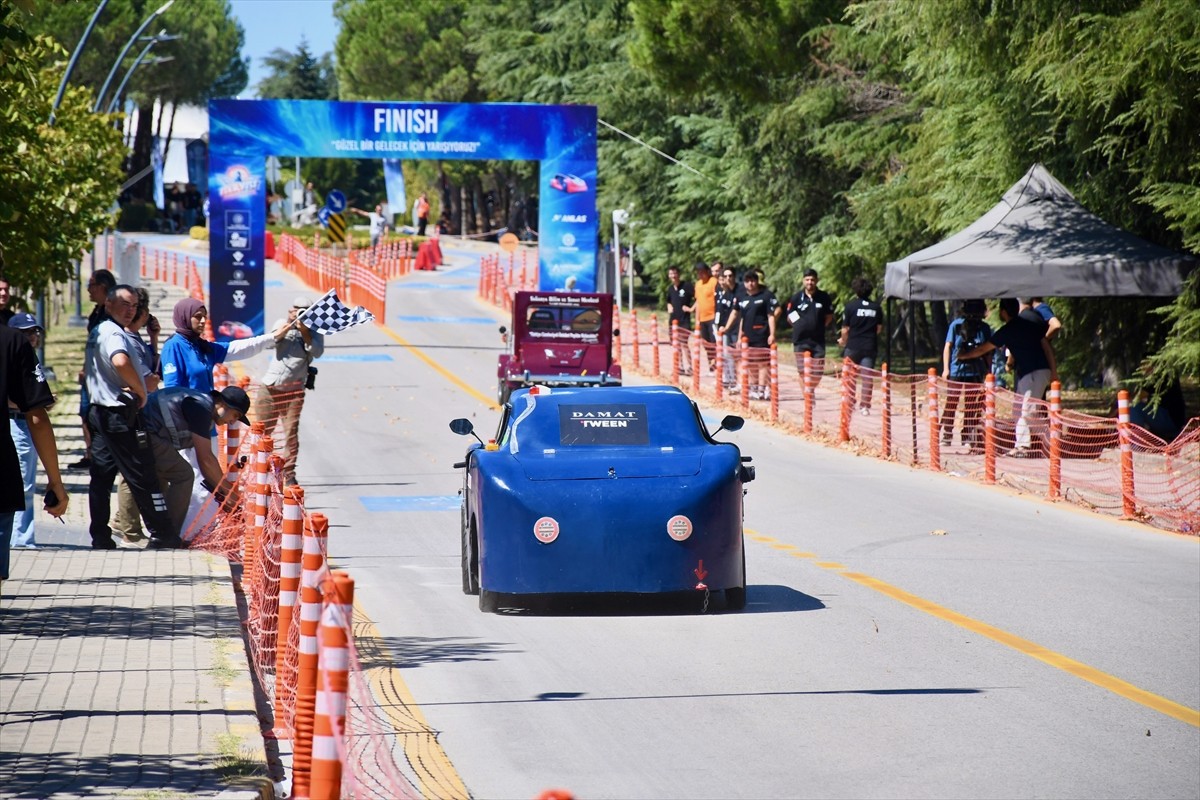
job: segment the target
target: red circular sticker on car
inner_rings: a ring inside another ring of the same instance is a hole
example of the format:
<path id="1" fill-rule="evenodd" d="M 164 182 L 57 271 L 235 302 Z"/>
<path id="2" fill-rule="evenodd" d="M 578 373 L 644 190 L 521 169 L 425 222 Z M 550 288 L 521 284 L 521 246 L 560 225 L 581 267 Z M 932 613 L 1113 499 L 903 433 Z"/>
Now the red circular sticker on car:
<path id="1" fill-rule="evenodd" d="M 677 515 L 668 520 L 667 531 L 671 538 L 677 541 L 683 541 L 689 538 L 693 531 L 693 525 L 691 521 L 688 517 L 681 515 Z"/>
<path id="2" fill-rule="evenodd" d="M 554 518 L 548 517 L 542 517 L 535 522 L 533 530 L 535 537 L 542 543 L 551 543 L 555 541 L 559 534 L 560 529 L 559 524 Z"/>

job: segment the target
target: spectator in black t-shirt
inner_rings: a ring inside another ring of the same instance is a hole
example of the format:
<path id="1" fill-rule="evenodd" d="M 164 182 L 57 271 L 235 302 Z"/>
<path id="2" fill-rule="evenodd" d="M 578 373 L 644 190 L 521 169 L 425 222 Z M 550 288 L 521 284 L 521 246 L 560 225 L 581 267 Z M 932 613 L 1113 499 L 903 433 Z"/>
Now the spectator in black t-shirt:
<path id="1" fill-rule="evenodd" d="M 738 287 L 736 279 L 736 273 L 732 267 L 716 262 L 712 268 L 718 279 L 718 283 L 715 298 L 715 314 L 713 329 L 716 336 L 721 338 L 725 351 L 724 363 L 722 367 L 722 379 L 725 387 L 732 387 L 735 382 L 735 363 L 738 338 L 737 328 L 730 324 L 734 319 L 738 301 Z"/>
<path id="2" fill-rule="evenodd" d="M 882 329 L 882 310 L 880 306 L 868 299 L 871 291 L 871 283 L 863 276 L 852 279 L 851 288 L 857 298 L 845 304 L 843 322 L 838 343 L 843 349 L 843 355 L 860 367 L 873 370 L 877 353 L 877 338 Z M 872 391 L 872 380 L 868 377 L 862 379 L 863 386 L 859 408 L 863 415 L 869 414 Z M 854 405 L 854 397 L 852 393 L 850 404 Z"/>
<path id="3" fill-rule="evenodd" d="M 673 266 L 668 268 L 668 278 L 670 282 L 667 294 L 667 299 L 669 314 L 669 322 L 677 322 L 681 330 L 691 331 L 691 315 L 687 308 L 691 306 L 694 301 L 694 295 L 691 283 L 681 280 L 679 267 Z"/>
<path id="4" fill-rule="evenodd" d="M 24 415 L 31 439 L 46 472 L 48 483 L 45 510 L 53 516 L 60 518 L 67 508 L 68 498 L 59 470 L 57 446 L 47 410 L 55 401 L 32 346 L 23 332 L 7 326 L 0 326 L 0 403 L 16 405 L 17 413 Z M 25 508 L 25 493 L 21 465 L 8 425 L 0 426 L 0 581 L 8 578 L 10 542 L 15 514 Z"/>
<path id="5" fill-rule="evenodd" d="M 778 301 L 772 292 L 761 285 L 758 271 L 750 269 L 743 276 L 744 293 L 740 295 L 737 306 L 727 327 L 731 327 L 740 321 L 742 334 L 751 349 L 767 349 L 776 342 L 776 321 L 775 312 L 778 307 Z M 769 399 L 769 358 L 761 354 L 752 356 L 755 377 L 751 377 L 749 395 L 752 399 Z"/>
<path id="6" fill-rule="evenodd" d="M 1042 326 L 1020 316 L 1018 299 L 1014 298 L 1005 298 L 1000 301 L 1000 318 L 1004 323 L 986 343 L 958 354 L 957 360 L 967 361 L 987 354 L 1000 347 L 1007 347 L 1015 360 L 1016 388 L 1017 398 L 1014 405 L 1014 411 L 1018 419 L 1024 416 L 1026 411 L 1023 407 L 1023 397 L 1027 392 L 1032 399 L 1040 401 L 1050 383 L 1057 379 L 1056 361 Z M 1030 449 L 1031 441 L 1017 440 L 1014 450 L 1023 451 Z M 1029 411 L 1029 419 L 1040 414 L 1041 403 L 1035 403 Z"/>
<path id="7" fill-rule="evenodd" d="M 182 531 L 193 489 L 194 471 L 180 451 L 194 450 L 200 474 L 206 486 L 221 502 L 233 489 L 212 449 L 210 434 L 215 425 L 228 425 L 237 420 L 247 424 L 246 416 L 251 404 L 248 395 L 240 387 L 228 387 L 220 392 L 203 392 L 180 386 L 176 386 L 149 394 L 143 414 L 154 458 L 156 474 L 164 493 L 169 514 L 174 525 Z"/>
<path id="8" fill-rule="evenodd" d="M 670 283 L 667 294 L 668 310 L 668 323 L 672 337 L 672 348 L 682 348 L 683 352 L 681 374 L 690 374 L 689 366 L 690 362 L 686 355 L 686 344 L 689 339 L 691 330 L 691 315 L 688 310 L 695 301 L 693 286 L 688 282 L 681 280 L 679 267 L 672 266 L 667 269 Z"/>
<path id="9" fill-rule="evenodd" d="M 813 365 L 817 383 L 824 368 L 824 360 L 826 349 L 826 329 L 834 318 L 833 300 L 827 293 L 818 288 L 818 274 L 813 268 L 804 271 L 802 288 L 788 300 L 785 312 L 787 320 L 792 327 L 792 339 L 797 371 L 802 379 L 804 372 L 804 354 L 809 353 L 818 362 Z"/>

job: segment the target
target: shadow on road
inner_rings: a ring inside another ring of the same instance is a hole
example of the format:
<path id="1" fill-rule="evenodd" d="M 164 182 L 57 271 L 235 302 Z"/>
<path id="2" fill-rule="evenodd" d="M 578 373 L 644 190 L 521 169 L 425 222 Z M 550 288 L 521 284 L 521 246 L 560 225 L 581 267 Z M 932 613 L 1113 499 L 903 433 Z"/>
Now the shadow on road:
<path id="1" fill-rule="evenodd" d="M 893 696 L 970 695 L 985 693 L 986 689 L 933 687 L 935 688 L 880 689 L 853 689 L 761 692 L 736 692 L 668 695 L 590 696 L 583 692 L 544 692 L 529 698 L 468 701 L 433 702 L 421 704 L 425 708 L 440 706 L 524 704 L 551 702 L 582 702 L 670 700 L 697 700 L 723 698 L 777 698 L 832 695 L 863 695 L 889 697 Z"/>
<path id="2" fill-rule="evenodd" d="M 722 591 L 695 591 L 654 594 L 604 593 L 542 595 L 499 595 L 498 613 L 516 616 L 644 616 L 675 615 L 719 612 L 741 614 L 800 612 L 825 609 L 824 603 L 816 598 L 783 585 L 752 585 L 747 587 L 747 604 L 743 611 L 727 610 Z"/>

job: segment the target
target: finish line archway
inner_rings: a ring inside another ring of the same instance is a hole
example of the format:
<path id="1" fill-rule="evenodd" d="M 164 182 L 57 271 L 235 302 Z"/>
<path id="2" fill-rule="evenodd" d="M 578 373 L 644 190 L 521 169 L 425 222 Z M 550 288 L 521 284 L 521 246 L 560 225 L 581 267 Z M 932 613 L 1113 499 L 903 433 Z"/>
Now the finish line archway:
<path id="1" fill-rule="evenodd" d="M 547 291 L 569 286 L 580 292 L 595 291 L 598 229 L 596 216 L 597 114 L 595 106 L 552 106 L 521 104 L 468 104 L 397 102 L 341 102 L 298 100 L 214 100 L 209 102 L 209 147 L 210 317 L 240 322 L 261 334 L 265 326 L 263 281 L 266 210 L 265 164 L 268 155 L 330 158 L 452 160 L 522 160 L 539 162 L 539 288 Z"/>

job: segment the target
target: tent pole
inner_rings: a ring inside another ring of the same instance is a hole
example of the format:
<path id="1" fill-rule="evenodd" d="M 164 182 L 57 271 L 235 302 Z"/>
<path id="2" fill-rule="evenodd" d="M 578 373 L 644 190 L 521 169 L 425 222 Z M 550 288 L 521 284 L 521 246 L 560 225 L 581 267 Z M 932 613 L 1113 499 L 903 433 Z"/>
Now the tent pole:
<path id="1" fill-rule="evenodd" d="M 892 362 L 892 336 L 893 334 L 891 321 L 894 298 L 886 297 L 885 320 L 885 329 L 887 333 L 885 345 L 885 359 L 889 366 Z"/>
<path id="2" fill-rule="evenodd" d="M 910 369 L 910 375 L 916 374 L 916 369 L 915 365 L 916 353 L 915 318 L 915 310 L 913 306 L 913 301 L 909 300 L 908 305 L 907 321 L 908 321 L 907 333 L 909 341 Z"/>

